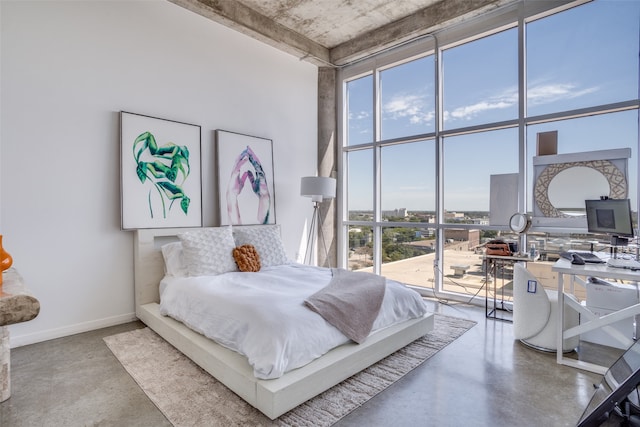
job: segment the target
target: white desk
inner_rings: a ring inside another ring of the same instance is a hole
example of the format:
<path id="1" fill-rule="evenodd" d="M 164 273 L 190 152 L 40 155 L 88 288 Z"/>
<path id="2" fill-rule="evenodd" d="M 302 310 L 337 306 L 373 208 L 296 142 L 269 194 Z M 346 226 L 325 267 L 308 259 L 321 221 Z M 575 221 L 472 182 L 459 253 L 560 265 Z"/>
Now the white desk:
<path id="1" fill-rule="evenodd" d="M 564 357 L 562 350 L 563 340 L 596 329 L 601 328 L 619 340 L 629 340 L 618 331 L 609 325 L 623 319 L 640 314 L 640 303 L 600 317 L 596 316 L 574 299 L 565 297 L 564 276 L 569 275 L 570 293 L 573 293 L 576 281 L 583 285 L 587 284 L 582 277 L 589 276 L 603 278 L 633 281 L 640 282 L 640 271 L 609 267 L 605 264 L 596 264 L 574 265 L 568 260 L 561 258 L 552 266 L 552 271 L 558 272 L 558 306 L 557 363 L 574 367 L 601 374 L 605 373 L 608 367 Z M 577 326 L 564 330 L 564 309 L 566 304 L 581 313 L 581 320 L 588 320 Z"/>

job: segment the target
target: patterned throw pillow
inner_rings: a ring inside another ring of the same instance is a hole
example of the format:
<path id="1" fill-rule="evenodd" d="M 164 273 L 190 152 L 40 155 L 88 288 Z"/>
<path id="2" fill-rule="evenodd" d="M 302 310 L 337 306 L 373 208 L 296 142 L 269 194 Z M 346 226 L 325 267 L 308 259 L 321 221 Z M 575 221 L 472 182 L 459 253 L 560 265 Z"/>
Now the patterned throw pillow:
<path id="1" fill-rule="evenodd" d="M 285 251 L 281 238 L 279 225 L 263 225 L 259 226 L 239 227 L 233 227 L 233 233 L 235 240 L 237 246 L 248 244 L 253 245 L 259 253 L 262 267 L 266 267 L 286 264 L 290 263 Z"/>
<path id="2" fill-rule="evenodd" d="M 236 263 L 240 271 L 245 272 L 258 272 L 261 267 L 260 257 L 254 246 L 249 244 L 237 247 L 233 249 L 233 256 Z"/>
<path id="3" fill-rule="evenodd" d="M 237 271 L 237 267 L 233 258 L 232 251 L 236 247 L 230 227 L 224 227 L 220 228 L 204 228 L 200 230 L 191 231 L 184 233 L 178 235 L 183 247 L 183 256 L 185 265 L 189 276 L 215 275 L 232 271 Z"/>

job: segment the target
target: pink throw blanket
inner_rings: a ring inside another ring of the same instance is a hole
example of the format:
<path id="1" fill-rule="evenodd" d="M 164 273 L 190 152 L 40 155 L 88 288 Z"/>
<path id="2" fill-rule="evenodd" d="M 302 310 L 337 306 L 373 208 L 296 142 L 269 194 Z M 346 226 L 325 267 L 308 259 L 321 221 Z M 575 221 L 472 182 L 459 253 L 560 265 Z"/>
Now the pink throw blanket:
<path id="1" fill-rule="evenodd" d="M 323 317 L 326 321 L 338 329 L 347 337 L 359 344 L 365 340 L 371 331 L 374 322 L 377 317 L 385 294 L 386 282 L 385 277 L 365 272 L 354 272 L 343 269 L 332 269 L 333 277 L 328 285 L 305 300 L 306 306 Z"/>

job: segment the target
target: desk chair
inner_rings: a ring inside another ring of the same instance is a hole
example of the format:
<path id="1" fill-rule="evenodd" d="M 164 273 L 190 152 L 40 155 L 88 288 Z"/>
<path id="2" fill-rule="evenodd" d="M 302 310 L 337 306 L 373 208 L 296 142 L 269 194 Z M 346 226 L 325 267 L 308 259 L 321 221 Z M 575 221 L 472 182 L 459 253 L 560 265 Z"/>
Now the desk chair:
<path id="1" fill-rule="evenodd" d="M 514 338 L 520 340 L 523 344 L 539 350 L 553 352 L 557 352 L 557 324 L 558 292 L 544 289 L 541 282 L 520 263 L 516 263 L 514 267 L 513 298 Z M 577 312 L 565 305 L 564 316 L 565 329 L 579 325 L 579 316 Z M 579 336 L 564 340 L 563 352 L 571 352 L 579 345 Z"/>

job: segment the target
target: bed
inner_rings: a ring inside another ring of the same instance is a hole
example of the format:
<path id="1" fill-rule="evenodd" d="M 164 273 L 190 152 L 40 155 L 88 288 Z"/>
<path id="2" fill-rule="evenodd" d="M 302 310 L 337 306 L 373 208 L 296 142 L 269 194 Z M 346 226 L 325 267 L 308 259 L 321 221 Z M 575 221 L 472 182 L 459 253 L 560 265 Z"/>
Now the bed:
<path id="1" fill-rule="evenodd" d="M 135 231 L 134 240 L 135 295 L 136 315 L 140 320 L 218 380 L 268 417 L 274 419 L 419 338 L 433 329 L 433 313 L 428 313 L 421 317 L 390 326 L 373 333 L 361 344 L 349 342 L 335 348 L 304 366 L 289 371 L 274 379 L 258 379 L 246 357 L 219 344 L 170 317 L 161 314 L 159 285 L 165 274 L 165 265 L 161 247 L 177 239 L 176 235 L 190 231 L 181 227 L 178 229 L 148 229 Z"/>

